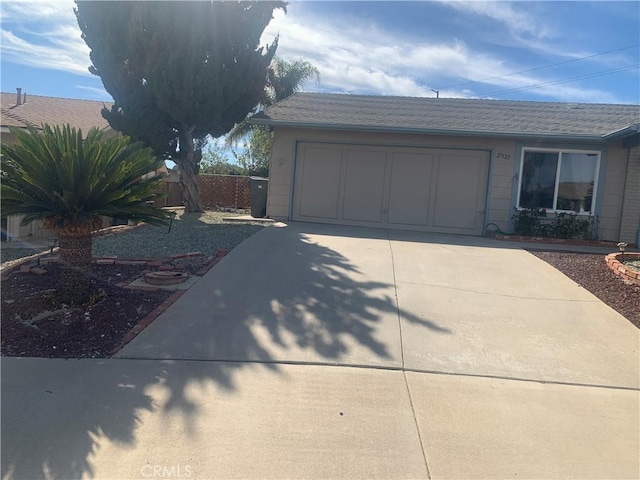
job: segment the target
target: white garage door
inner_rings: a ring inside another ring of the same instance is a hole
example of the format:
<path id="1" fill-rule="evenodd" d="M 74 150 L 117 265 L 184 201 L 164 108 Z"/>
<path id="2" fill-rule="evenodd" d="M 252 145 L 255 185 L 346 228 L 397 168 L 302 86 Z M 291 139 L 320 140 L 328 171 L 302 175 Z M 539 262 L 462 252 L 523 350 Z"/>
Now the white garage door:
<path id="1" fill-rule="evenodd" d="M 476 150 L 363 146 L 302 142 L 297 145 L 293 214 L 293 220 L 406 229 L 478 235 L 482 233 L 488 177 L 488 152 Z"/>

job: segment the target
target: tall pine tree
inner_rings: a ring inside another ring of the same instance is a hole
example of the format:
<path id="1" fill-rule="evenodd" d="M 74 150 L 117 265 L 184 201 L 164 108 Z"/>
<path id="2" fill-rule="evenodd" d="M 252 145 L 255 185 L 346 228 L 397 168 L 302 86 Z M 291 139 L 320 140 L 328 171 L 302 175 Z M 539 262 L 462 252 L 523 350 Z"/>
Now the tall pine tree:
<path id="1" fill-rule="evenodd" d="M 202 146 L 207 135 L 218 137 L 230 131 L 235 124 L 241 122 L 263 98 L 268 67 L 277 49 L 277 40 L 270 45 L 259 47 L 260 38 L 277 8 L 285 9 L 286 3 L 278 1 L 239 2 L 235 1 L 144 2 L 77 1 L 76 16 L 85 41 L 91 50 L 90 72 L 101 77 L 105 88 L 115 100 L 112 109 L 103 109 L 103 115 L 114 129 L 152 146 L 157 155 L 173 160 L 179 167 L 187 212 L 201 212 L 202 208 L 196 177 Z"/>

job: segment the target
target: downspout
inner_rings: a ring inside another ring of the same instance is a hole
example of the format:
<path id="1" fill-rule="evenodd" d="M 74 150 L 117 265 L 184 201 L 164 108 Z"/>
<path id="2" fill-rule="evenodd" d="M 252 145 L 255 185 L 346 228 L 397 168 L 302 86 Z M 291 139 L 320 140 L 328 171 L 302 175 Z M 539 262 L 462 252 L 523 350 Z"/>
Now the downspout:
<path id="1" fill-rule="evenodd" d="M 622 191 L 622 196 L 621 198 L 622 202 L 620 212 L 618 229 L 617 236 L 618 241 L 620 241 L 621 234 L 622 228 L 623 216 L 625 212 L 625 201 L 627 186 L 627 181 L 629 173 L 631 152 L 631 147 L 627 147 L 627 156 L 625 170 L 624 180 Z M 638 246 L 638 238 L 640 230 L 636 230 L 636 246 Z"/>

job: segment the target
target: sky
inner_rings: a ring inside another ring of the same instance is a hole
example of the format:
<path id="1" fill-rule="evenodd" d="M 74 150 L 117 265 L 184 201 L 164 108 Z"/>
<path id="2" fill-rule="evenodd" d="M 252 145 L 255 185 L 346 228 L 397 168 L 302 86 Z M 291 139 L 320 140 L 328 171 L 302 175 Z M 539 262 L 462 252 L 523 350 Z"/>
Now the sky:
<path id="1" fill-rule="evenodd" d="M 293 1 L 289 3 L 286 14 L 278 10 L 261 38 L 264 44 L 279 36 L 277 55 L 286 60 L 304 59 L 319 68 L 321 79 L 305 84 L 304 91 L 381 95 L 472 98 L 599 103 L 640 104 L 640 2 L 522 2 L 440 1 L 403 2 L 397 1 L 361 2 L 335 1 Z M 81 38 L 74 14 L 72 1 L 1 1 L 0 79 L 2 92 L 14 92 L 18 86 L 28 94 L 109 101 L 111 97 L 104 89 L 100 78 L 89 74 L 89 50 Z"/>

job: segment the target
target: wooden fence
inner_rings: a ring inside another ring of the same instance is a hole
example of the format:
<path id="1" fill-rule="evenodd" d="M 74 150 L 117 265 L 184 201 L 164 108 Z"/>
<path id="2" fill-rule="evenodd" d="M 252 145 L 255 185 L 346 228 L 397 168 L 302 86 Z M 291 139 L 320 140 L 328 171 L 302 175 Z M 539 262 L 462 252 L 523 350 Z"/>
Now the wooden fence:
<path id="1" fill-rule="evenodd" d="M 199 186 L 202 204 L 206 208 L 213 208 L 217 207 L 241 209 L 250 208 L 250 200 L 249 177 L 245 176 L 222 175 L 208 174 L 200 174 L 197 178 Z M 162 185 L 160 191 L 161 197 L 156 200 L 156 206 L 160 207 L 179 206 L 184 205 L 184 198 L 181 186 L 179 182 L 171 181 L 165 181 Z"/>

